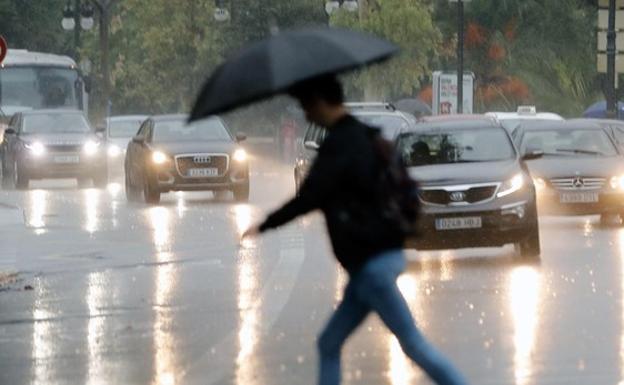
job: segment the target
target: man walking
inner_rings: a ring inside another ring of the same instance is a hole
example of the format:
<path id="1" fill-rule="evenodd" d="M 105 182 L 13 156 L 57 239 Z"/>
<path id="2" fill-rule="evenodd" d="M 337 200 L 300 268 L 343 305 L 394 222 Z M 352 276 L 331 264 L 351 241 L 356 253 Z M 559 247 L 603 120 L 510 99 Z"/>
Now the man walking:
<path id="1" fill-rule="evenodd" d="M 465 381 L 449 362 L 428 343 L 416 327 L 407 304 L 396 284 L 396 280 L 406 267 L 402 250 L 404 234 L 398 223 L 378 212 L 376 185 L 381 165 L 373 144 L 374 130 L 352 117 L 345 108 L 342 88 L 335 76 L 326 76 L 299 83 L 288 92 L 299 101 L 309 121 L 328 129 L 328 135 L 318 151 L 318 156 L 297 196 L 273 213 L 262 223 L 247 230 L 243 236 L 253 236 L 282 225 L 315 209 L 321 209 L 325 217 L 334 253 L 341 264 L 349 273 L 349 281 L 342 301 L 329 321 L 318 341 L 320 360 L 319 385 L 338 385 L 340 381 L 340 356 L 342 346 L 351 333 L 362 323 L 369 313 L 375 312 L 398 339 L 405 353 L 428 374 L 432 380 L 441 385 L 465 385 Z"/>

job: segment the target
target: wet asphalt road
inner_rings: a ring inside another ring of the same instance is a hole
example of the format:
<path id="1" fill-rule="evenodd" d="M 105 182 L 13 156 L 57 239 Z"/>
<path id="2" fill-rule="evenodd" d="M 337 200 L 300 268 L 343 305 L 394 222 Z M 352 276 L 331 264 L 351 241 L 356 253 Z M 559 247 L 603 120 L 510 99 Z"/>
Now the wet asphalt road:
<path id="1" fill-rule="evenodd" d="M 251 203 L 238 205 L 227 199 L 214 199 L 210 193 L 167 194 L 159 206 L 126 203 L 122 186 L 112 183 L 107 190 L 76 189 L 71 182 L 36 182 L 28 192 L 0 191 L 0 203 L 23 207 L 27 226 L 0 226 L 0 271 L 19 270 L 18 280 L 0 290 L 0 384 L 234 384 L 255 385 L 316 383 L 315 337 L 338 300 L 346 278 L 333 262 L 319 215 L 309 216 L 262 238 L 239 245 L 238 234 L 294 191 L 289 167 L 258 161 L 253 169 Z M 409 254 L 410 268 L 398 281 L 422 330 L 464 372 L 472 384 L 618 384 L 624 377 L 624 228 L 601 228 L 596 217 L 544 218 L 541 222 L 543 256 L 540 264 L 526 264 L 516 259 L 512 248 Z M 397 342 L 372 315 L 348 344 L 344 353 L 344 384 L 429 384 L 424 375 L 405 358 Z"/>

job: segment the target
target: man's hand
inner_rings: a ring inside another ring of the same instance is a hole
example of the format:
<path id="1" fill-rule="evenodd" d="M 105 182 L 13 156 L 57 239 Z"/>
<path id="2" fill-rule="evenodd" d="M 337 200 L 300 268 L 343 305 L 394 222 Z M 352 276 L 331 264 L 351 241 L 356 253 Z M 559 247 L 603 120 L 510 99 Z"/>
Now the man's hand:
<path id="1" fill-rule="evenodd" d="M 260 230 L 259 225 L 253 225 L 244 232 L 241 237 L 241 240 L 243 240 L 247 238 L 254 237 L 260 234 Z"/>

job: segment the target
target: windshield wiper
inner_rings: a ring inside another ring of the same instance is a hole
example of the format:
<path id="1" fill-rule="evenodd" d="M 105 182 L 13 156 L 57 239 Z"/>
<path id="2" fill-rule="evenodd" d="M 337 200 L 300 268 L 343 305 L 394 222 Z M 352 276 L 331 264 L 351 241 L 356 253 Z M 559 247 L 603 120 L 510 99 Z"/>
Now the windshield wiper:
<path id="1" fill-rule="evenodd" d="M 564 152 L 576 154 L 596 155 L 599 155 L 604 156 L 605 154 L 601 152 L 597 151 L 578 149 L 556 149 L 557 152 Z"/>

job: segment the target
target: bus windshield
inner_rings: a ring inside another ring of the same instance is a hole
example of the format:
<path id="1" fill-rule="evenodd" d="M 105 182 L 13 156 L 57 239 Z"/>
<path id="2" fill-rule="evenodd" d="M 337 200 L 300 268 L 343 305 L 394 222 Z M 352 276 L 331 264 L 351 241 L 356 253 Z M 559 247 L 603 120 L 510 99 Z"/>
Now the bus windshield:
<path id="1" fill-rule="evenodd" d="M 80 101 L 82 84 L 79 79 L 78 73 L 75 69 L 52 67 L 26 66 L 0 68 L 0 107 L 5 115 L 11 115 L 17 112 L 32 109 L 64 108 L 81 109 Z"/>

